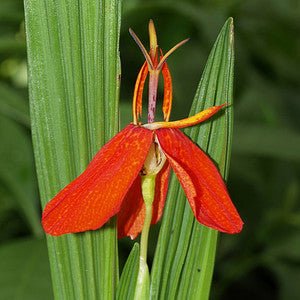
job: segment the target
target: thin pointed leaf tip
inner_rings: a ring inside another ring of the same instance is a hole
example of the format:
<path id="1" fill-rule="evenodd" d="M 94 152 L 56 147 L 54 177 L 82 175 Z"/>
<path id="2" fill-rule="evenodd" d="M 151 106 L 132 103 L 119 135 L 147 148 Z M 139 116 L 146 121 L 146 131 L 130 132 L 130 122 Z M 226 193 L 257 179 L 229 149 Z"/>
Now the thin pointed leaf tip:
<path id="1" fill-rule="evenodd" d="M 165 59 L 180 46 L 186 42 L 185 40 L 174 47 L 158 60 L 158 49 L 155 27 L 151 19 L 149 25 L 150 45 L 149 53 L 131 29 L 130 33 L 142 51 L 146 60 L 138 75 L 134 91 L 133 104 L 133 123 L 127 126 L 103 147 L 99 151 L 82 174 L 68 185 L 51 200 L 45 207 L 42 217 L 42 224 L 45 232 L 53 236 L 99 229 L 113 216 L 117 214 L 118 232 L 118 238 L 129 236 L 133 239 L 142 231 L 145 215 L 145 208 L 141 188 L 141 176 L 155 176 L 155 195 L 153 205 L 152 225 L 158 222 L 162 214 L 168 187 L 170 168 L 174 170 L 183 188 L 189 203 L 197 221 L 219 231 L 232 234 L 240 232 L 243 226 L 243 222 L 231 200 L 223 180 L 216 167 L 203 151 L 178 129 L 202 123 L 223 108 L 226 104 L 209 108 L 189 118 L 177 121 L 168 122 L 172 104 L 172 84 L 170 72 Z M 142 96 L 145 79 L 149 71 L 149 102 L 153 101 L 151 97 L 156 96 L 156 85 L 150 85 L 151 77 L 159 73 L 158 68 L 162 70 L 165 88 L 165 96 L 163 107 L 164 121 L 158 122 L 150 122 L 143 124 L 137 121 L 141 111 Z"/>

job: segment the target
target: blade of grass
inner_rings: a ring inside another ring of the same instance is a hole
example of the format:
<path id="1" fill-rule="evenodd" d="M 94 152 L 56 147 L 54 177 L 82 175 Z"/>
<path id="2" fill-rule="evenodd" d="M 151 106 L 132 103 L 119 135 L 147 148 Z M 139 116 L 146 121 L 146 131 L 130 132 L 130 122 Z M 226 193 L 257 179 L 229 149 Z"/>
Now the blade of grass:
<path id="1" fill-rule="evenodd" d="M 31 119 L 33 140 L 42 207 L 65 186 L 82 172 L 95 154 L 118 130 L 119 59 L 118 44 L 119 40 L 121 5 L 118 0 L 64 1 L 24 0 L 27 41 Z M 70 234 L 55 238 L 47 236 L 54 293 L 56 299 L 110 299 L 114 297 L 118 276 L 118 266 L 115 219 L 113 219 L 100 230 L 78 234 Z"/>
<path id="2" fill-rule="evenodd" d="M 151 273 L 151 299 L 208 299 L 212 277 L 218 232 L 200 224 L 195 220 L 181 187 L 174 174 L 171 175 L 170 186 L 158 241 Z M 220 105 L 227 102 L 232 103 L 233 59 L 233 22 L 230 18 L 224 25 L 210 54 L 191 109 L 190 115 L 214 105 Z M 226 110 L 201 125 L 186 129 L 185 133 L 203 149 L 217 165 L 223 177 L 227 178 L 231 144 L 232 120 L 232 106 L 228 106 Z"/>
<path id="3" fill-rule="evenodd" d="M 116 297 L 117 300 L 125 300 L 125 299 L 129 300 L 134 299 L 135 290 L 139 267 L 139 244 L 135 243 L 128 257 L 121 276 L 120 281 L 117 288 Z"/>

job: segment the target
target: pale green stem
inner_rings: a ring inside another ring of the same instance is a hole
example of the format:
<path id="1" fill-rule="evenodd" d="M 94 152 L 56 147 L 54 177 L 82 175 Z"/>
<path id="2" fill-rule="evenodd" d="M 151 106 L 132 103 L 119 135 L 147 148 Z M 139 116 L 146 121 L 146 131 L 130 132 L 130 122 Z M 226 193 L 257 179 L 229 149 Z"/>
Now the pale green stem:
<path id="1" fill-rule="evenodd" d="M 156 175 L 152 176 L 142 176 L 142 193 L 145 205 L 145 218 L 141 235 L 140 248 L 139 270 L 136 287 L 134 299 L 137 300 L 148 300 L 150 291 L 150 281 L 149 272 L 147 264 L 147 254 L 148 236 L 151 223 L 152 215 L 152 206 L 154 198 L 155 192 L 155 181 Z"/>

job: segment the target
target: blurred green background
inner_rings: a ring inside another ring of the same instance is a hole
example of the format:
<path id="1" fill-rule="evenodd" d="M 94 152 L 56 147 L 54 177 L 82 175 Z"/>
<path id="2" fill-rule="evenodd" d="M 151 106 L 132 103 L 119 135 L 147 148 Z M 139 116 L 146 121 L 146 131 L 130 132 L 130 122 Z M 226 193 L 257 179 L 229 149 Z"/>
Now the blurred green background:
<path id="1" fill-rule="evenodd" d="M 150 17 L 154 20 L 157 29 L 159 46 L 165 51 L 188 36 L 192 39 L 168 60 L 173 79 L 174 101 L 171 119 L 183 118 L 187 115 L 209 52 L 222 26 L 228 17 L 233 16 L 235 27 L 235 117 L 232 155 L 228 186 L 233 200 L 245 223 L 244 230 L 238 235 L 220 235 L 211 299 L 296 299 L 300 294 L 300 211 L 299 207 L 300 181 L 300 100 L 299 70 L 300 66 L 300 2 L 295 0 L 259 0 L 150 1 L 126 0 L 123 4 L 123 9 L 120 48 L 122 68 L 121 107 L 121 128 L 131 121 L 131 101 L 135 79 L 144 58 L 128 33 L 130 26 L 147 46 L 148 42 L 147 25 Z M 23 2 L 19 0 L 1 0 L 0 5 L 0 291 L 0 299 L 8 299 L 2 295 L 13 295 L 15 299 L 52 299 L 51 282 L 46 247 L 39 221 L 40 217 L 40 208 L 31 139 L 28 101 Z M 132 247 L 132 241 L 126 238 L 120 241 L 121 265 Z M 152 228 L 150 239 L 150 256 L 153 252 L 159 225 Z M 160 99 L 163 92 L 160 84 Z"/>

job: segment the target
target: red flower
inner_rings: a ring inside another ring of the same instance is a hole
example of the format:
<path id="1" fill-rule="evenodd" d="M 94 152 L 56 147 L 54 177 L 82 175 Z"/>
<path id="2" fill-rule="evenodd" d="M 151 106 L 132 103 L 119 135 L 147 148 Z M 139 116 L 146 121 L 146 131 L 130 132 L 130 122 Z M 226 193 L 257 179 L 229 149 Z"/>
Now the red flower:
<path id="1" fill-rule="evenodd" d="M 170 73 L 165 59 L 186 40 L 177 45 L 158 61 L 158 50 L 155 31 L 152 21 L 149 25 L 150 39 L 150 54 L 148 54 L 136 35 L 131 31 L 134 38 L 142 50 L 146 60 L 138 76 L 135 88 L 133 102 L 133 116 L 134 122 L 126 127 L 104 146 L 96 155 L 82 174 L 68 185 L 47 204 L 43 212 L 42 221 L 45 232 L 54 236 L 97 229 L 104 225 L 111 217 L 117 214 L 118 232 L 118 237 L 130 236 L 134 238 L 141 232 L 144 221 L 145 208 L 141 190 L 141 175 L 156 175 L 155 184 L 155 195 L 153 206 L 152 225 L 158 222 L 162 214 L 167 192 L 170 167 L 172 167 L 183 188 L 196 219 L 201 223 L 222 232 L 231 233 L 237 233 L 241 231 L 243 223 L 230 198 L 221 176 L 212 161 L 184 134 L 178 129 L 202 122 L 220 110 L 224 105 L 212 107 L 184 120 L 168 122 L 172 103 L 172 85 Z M 163 106 L 165 122 L 153 122 L 154 116 L 157 84 L 160 69 L 163 73 L 165 90 Z M 148 124 L 138 123 L 138 118 L 141 114 L 143 86 L 149 71 L 149 97 Z"/>

